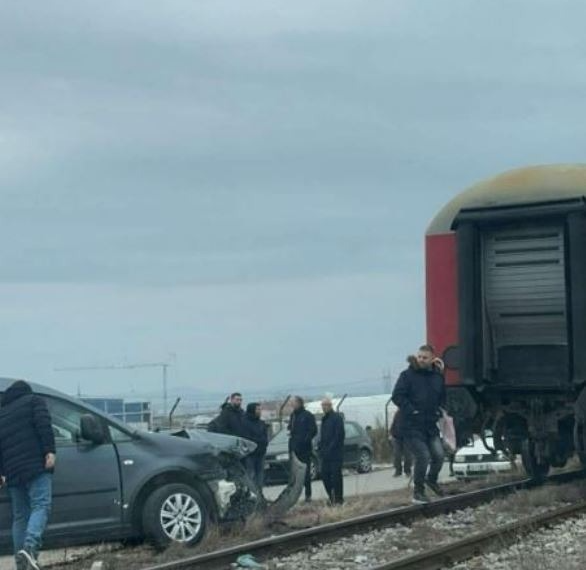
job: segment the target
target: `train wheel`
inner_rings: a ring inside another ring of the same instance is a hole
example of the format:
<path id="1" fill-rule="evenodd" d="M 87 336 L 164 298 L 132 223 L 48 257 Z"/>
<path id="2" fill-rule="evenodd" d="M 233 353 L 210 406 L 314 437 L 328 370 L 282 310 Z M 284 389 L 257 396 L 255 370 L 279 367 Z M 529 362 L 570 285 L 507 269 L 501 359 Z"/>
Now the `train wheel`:
<path id="1" fill-rule="evenodd" d="M 547 477 L 550 467 L 549 463 L 543 460 L 538 462 L 535 446 L 535 442 L 529 439 L 524 439 L 522 446 L 522 451 L 521 455 L 524 468 L 530 478 L 537 482 L 543 482 Z"/>

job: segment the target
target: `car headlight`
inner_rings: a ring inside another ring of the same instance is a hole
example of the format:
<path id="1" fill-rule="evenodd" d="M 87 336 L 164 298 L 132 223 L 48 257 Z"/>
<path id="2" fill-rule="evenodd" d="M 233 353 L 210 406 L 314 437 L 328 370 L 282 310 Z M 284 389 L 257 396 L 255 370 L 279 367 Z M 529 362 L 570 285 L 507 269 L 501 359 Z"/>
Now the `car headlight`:
<path id="1" fill-rule="evenodd" d="M 275 456 L 276 461 L 280 461 L 280 462 L 289 460 L 289 454 L 287 453 L 282 453 L 284 454 L 279 454 Z"/>
<path id="2" fill-rule="evenodd" d="M 458 463 L 464 463 L 465 461 L 465 457 L 463 456 L 456 456 L 455 458 L 455 462 Z"/>

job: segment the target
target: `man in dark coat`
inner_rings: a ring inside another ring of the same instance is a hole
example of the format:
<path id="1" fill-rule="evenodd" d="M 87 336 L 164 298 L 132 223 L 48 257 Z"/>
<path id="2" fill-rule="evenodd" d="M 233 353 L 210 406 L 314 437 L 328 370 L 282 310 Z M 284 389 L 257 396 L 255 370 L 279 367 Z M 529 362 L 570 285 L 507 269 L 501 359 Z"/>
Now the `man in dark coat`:
<path id="1" fill-rule="evenodd" d="M 310 502 L 312 497 L 311 474 L 311 465 L 313 454 L 313 440 L 317 433 L 317 426 L 313 414 L 306 410 L 304 406 L 304 399 L 296 395 L 293 399 L 293 411 L 290 417 L 289 426 L 290 437 L 289 442 L 289 451 L 295 454 L 299 460 L 306 464 L 305 487 L 305 498 L 306 502 Z"/>
<path id="2" fill-rule="evenodd" d="M 242 395 L 237 392 L 230 395 L 230 400 L 222 405 L 220 415 L 212 421 L 212 423 L 208 428 L 209 431 L 240 437 L 246 437 L 246 428 L 244 424 L 244 413 L 242 409 Z"/>
<path id="3" fill-rule="evenodd" d="M 10 386 L 2 396 L 0 412 L 0 472 L 3 483 L 7 485 L 12 507 L 12 536 L 18 570 L 38 570 L 37 558 L 42 545 L 42 539 L 48 521 L 52 500 L 52 474 L 55 464 L 55 444 L 50 415 L 44 400 L 33 393 L 31 388 L 25 381 L 17 381 Z"/>
<path id="4" fill-rule="evenodd" d="M 246 457 L 245 463 L 249 476 L 256 484 L 261 492 L 264 484 L 264 461 L 268 444 L 268 426 L 261 418 L 262 409 L 260 404 L 256 403 L 248 403 L 244 421 L 246 432 L 246 438 L 254 442 L 257 446 L 254 452 Z"/>
<path id="5" fill-rule="evenodd" d="M 411 476 L 412 460 L 412 455 L 406 443 L 402 415 L 401 410 L 396 410 L 390 429 L 389 438 L 391 440 L 393 456 L 393 462 L 395 470 L 394 477 L 400 477 L 404 472 L 406 476 Z"/>
<path id="6" fill-rule="evenodd" d="M 441 415 L 441 408 L 445 407 L 446 397 L 445 383 L 443 375 L 443 363 L 435 356 L 433 348 L 424 344 L 419 350 L 416 357 L 409 357 L 410 367 L 401 373 L 393 392 L 392 400 L 400 408 L 404 422 L 403 426 L 406 442 L 415 459 L 414 478 L 414 503 L 429 502 L 425 492 L 425 484 L 438 495 L 444 495 L 438 483 L 438 477 L 444 461 L 444 452 L 439 433 L 437 422 Z"/>
<path id="7" fill-rule="evenodd" d="M 338 413 L 333 411 L 332 400 L 326 397 L 322 402 L 322 409 L 324 414 L 321 424 L 319 443 L 319 452 L 321 463 L 321 477 L 328 497 L 332 505 L 339 505 L 343 504 L 343 469 L 345 430 L 343 417 Z"/>

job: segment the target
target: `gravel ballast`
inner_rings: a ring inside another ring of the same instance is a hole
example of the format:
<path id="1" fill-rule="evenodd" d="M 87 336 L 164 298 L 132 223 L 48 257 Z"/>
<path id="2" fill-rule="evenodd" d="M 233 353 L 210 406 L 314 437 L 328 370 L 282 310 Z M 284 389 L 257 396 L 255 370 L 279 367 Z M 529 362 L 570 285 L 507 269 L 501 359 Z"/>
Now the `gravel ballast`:
<path id="1" fill-rule="evenodd" d="M 451 570 L 524 570 L 580 570 L 586 567 L 586 515 L 567 520 L 550 528 L 542 529 L 524 537 L 513 545 L 497 552 L 491 552 L 463 563 L 452 566 Z"/>
<path id="2" fill-rule="evenodd" d="M 409 526 L 399 525 L 346 537 L 334 542 L 309 547 L 305 550 L 265 562 L 270 570 L 300 570 L 320 568 L 335 570 L 350 570 L 371 568 L 390 561 L 467 537 L 474 533 L 497 528 L 525 517 L 535 515 L 564 506 L 572 502 L 583 493 L 583 487 L 572 485 L 560 487 L 546 487 L 530 491 L 523 491 L 512 496 L 473 508 L 468 508 L 452 513 L 418 521 Z M 495 569 L 495 565 L 474 567 Z M 540 570 L 540 567 L 533 565 L 530 570 Z M 459 570 L 468 566 L 458 566 Z M 501 568 L 510 568 L 510 564 Z"/>

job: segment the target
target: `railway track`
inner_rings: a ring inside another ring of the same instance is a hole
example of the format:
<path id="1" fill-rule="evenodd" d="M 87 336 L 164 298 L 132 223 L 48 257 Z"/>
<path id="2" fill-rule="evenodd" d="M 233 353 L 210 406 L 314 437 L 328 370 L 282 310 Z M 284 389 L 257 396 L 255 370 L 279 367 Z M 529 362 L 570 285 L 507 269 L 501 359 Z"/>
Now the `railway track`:
<path id="1" fill-rule="evenodd" d="M 574 505 L 563 507 L 531 517 L 527 517 L 493 530 L 474 534 L 467 538 L 449 543 L 445 545 L 374 567 L 372 570 L 439 570 L 481 554 L 493 546 L 497 546 L 502 549 L 515 542 L 521 537 L 544 527 L 553 525 L 586 512 L 586 500 Z"/>
<path id="2" fill-rule="evenodd" d="M 432 517 L 479 505 L 516 491 L 535 487 L 536 483 L 530 479 L 503 484 L 439 499 L 425 505 L 414 505 L 391 509 L 323 525 L 258 540 L 220 550 L 181 559 L 149 567 L 144 570 L 168 570 L 215 569 L 228 568 L 242 553 L 251 554 L 260 559 L 268 559 L 288 554 L 315 545 L 334 541 L 346 536 L 399 524 L 409 524 L 422 517 Z M 422 570 L 443 567 L 423 564 L 432 564 L 434 557 L 441 561 L 458 560 L 456 551 L 450 555 L 449 545 L 434 549 L 426 563 L 424 554 L 407 557 L 377 568 L 377 570 L 410 569 Z M 552 475 L 546 480 L 550 483 L 567 483 L 585 477 L 582 470 Z M 481 547 L 483 540 L 480 536 L 477 543 L 471 542 L 467 547 L 463 540 L 458 546 L 459 555 L 468 557 Z M 497 540 L 497 535 L 493 536 L 494 530 L 490 537 L 485 537 L 485 543 Z M 507 532 L 515 534 L 510 528 Z M 539 517 L 535 517 L 534 525 Z M 392 565 L 402 563 L 402 566 Z M 582 507 L 586 509 L 586 502 Z"/>

